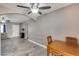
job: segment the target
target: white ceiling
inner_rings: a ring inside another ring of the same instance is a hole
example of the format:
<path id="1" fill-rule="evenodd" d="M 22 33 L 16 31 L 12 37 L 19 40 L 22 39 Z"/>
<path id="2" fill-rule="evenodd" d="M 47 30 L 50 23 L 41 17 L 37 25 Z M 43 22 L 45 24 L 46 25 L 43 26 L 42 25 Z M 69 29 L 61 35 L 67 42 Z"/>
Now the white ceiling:
<path id="1" fill-rule="evenodd" d="M 24 5 L 24 6 L 31 6 L 28 3 L 0 3 L 0 13 L 1 15 L 4 14 L 5 15 L 6 14 L 7 17 L 13 22 L 18 22 L 18 23 L 24 22 L 24 21 L 29 20 L 30 18 L 37 19 L 37 17 L 39 17 L 40 15 L 39 14 L 33 14 L 32 12 L 29 16 L 27 13 L 30 11 L 27 9 L 26 8 L 19 8 L 19 7 L 17 7 L 16 5 Z M 51 6 L 51 9 L 47 9 L 47 10 L 40 10 L 43 14 L 47 14 L 57 9 L 62 8 L 62 7 L 66 7 L 66 6 L 71 5 L 69 3 L 42 3 L 39 5 L 40 8 L 41 6 Z M 22 14 L 24 14 L 23 16 Z M 13 13 L 13 14 L 12 14 Z M 42 15 L 41 16 L 42 16 Z"/>
<path id="2" fill-rule="evenodd" d="M 9 19 L 10 20 L 12 21 L 10 22 L 14 22 L 17 23 L 15 22 L 19 23 L 24 22 L 30 19 L 29 17 L 21 14 L 17 14 L 13 13 L 15 14 L 11 13 L 13 14 L 6 14 L 6 15 Z"/>

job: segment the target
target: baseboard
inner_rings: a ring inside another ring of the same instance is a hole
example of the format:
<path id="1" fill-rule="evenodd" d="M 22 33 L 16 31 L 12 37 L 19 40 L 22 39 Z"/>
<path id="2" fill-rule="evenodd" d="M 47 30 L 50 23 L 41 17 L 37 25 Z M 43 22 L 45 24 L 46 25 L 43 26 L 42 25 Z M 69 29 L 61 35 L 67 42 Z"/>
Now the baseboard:
<path id="1" fill-rule="evenodd" d="M 29 39 L 27 40 L 31 42 L 44 48 L 46 48 L 48 47 L 44 45 L 39 43 Z"/>
<path id="2" fill-rule="evenodd" d="M 9 39 L 14 38 L 19 38 L 19 36 L 12 36 L 8 37 Z"/>

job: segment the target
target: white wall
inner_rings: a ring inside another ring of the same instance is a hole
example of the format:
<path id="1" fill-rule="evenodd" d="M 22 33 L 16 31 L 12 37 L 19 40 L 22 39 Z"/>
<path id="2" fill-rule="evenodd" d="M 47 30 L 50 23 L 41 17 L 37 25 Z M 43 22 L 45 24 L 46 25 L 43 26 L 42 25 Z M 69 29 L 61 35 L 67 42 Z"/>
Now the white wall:
<path id="1" fill-rule="evenodd" d="M 19 35 L 19 25 L 17 24 L 13 24 L 12 27 L 12 37 L 18 37 Z"/>
<path id="2" fill-rule="evenodd" d="M 64 39 L 66 35 L 75 35 L 79 36 L 79 4 L 73 4 L 72 6 L 66 7 L 62 9 L 55 11 L 47 15 L 39 17 L 37 21 L 38 22 L 30 23 L 29 28 L 29 35 L 30 39 L 41 44 L 42 44 L 46 45 L 47 43 L 47 37 L 48 35 L 52 35 L 55 39 L 60 40 L 66 40 Z"/>
<path id="3" fill-rule="evenodd" d="M 28 20 L 27 21 L 20 24 L 20 31 L 20 32 L 24 32 L 25 34 L 25 38 L 26 40 L 28 36 L 29 39 L 28 35 L 29 27 L 28 29 L 29 24 L 34 23 L 32 22 L 37 22 L 32 19 L 30 19 Z M 24 31 L 21 30 L 23 27 L 24 29 Z"/>
<path id="4" fill-rule="evenodd" d="M 8 22 L 6 22 L 6 24 L 7 36 L 10 38 L 12 35 L 12 23 Z"/>
<path id="5" fill-rule="evenodd" d="M 0 29 L 0 55 L 1 55 L 1 29 Z M 0 26 L 1 26 L 1 23 L 0 23 Z M 1 27 L 0 27 L 1 28 Z"/>
<path id="6" fill-rule="evenodd" d="M 8 22 L 7 25 L 7 34 L 9 38 L 18 37 L 19 35 L 19 24 Z"/>
<path id="7" fill-rule="evenodd" d="M 1 32 L 0 34 L 0 56 L 1 54 Z"/>

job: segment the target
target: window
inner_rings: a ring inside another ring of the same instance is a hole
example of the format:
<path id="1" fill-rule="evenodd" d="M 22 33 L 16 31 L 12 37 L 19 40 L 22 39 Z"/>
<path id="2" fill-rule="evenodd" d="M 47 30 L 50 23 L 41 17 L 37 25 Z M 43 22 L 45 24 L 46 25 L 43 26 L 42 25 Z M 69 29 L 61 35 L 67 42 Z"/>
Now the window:
<path id="1" fill-rule="evenodd" d="M 6 25 L 5 24 L 1 24 L 0 29 L 1 34 L 2 33 L 6 32 Z"/>
<path id="2" fill-rule="evenodd" d="M 1 24 L 0 32 L 3 33 L 3 24 Z"/>

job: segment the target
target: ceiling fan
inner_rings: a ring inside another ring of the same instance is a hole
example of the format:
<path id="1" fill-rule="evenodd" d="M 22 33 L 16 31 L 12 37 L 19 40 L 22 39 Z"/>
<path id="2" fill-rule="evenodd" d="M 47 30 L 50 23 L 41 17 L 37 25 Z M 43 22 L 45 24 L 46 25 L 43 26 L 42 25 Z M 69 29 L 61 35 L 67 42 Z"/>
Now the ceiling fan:
<path id="1" fill-rule="evenodd" d="M 44 10 L 52 8 L 50 7 L 52 6 L 47 6 L 39 7 L 40 3 L 30 3 L 30 7 L 27 6 L 17 5 L 17 7 L 26 8 L 30 10 L 28 13 L 28 14 L 35 13 L 39 13 L 41 15 L 43 13 L 38 10 Z"/>

